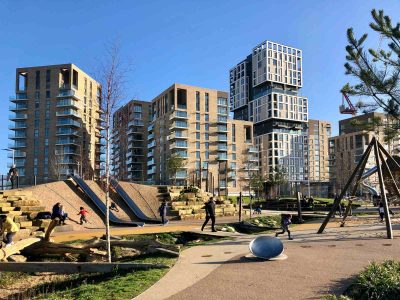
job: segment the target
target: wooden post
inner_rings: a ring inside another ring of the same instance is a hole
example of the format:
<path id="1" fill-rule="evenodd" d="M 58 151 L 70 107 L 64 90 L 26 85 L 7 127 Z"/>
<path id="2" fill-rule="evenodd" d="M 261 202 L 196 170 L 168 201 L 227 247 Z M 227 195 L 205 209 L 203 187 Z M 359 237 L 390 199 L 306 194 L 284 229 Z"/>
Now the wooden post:
<path id="1" fill-rule="evenodd" d="M 208 163 L 207 161 L 207 165 L 206 174 L 207 174 L 206 177 L 206 192 L 209 192 L 209 172 Z"/>
<path id="2" fill-rule="evenodd" d="M 386 226 L 387 230 L 387 238 L 389 239 L 393 239 L 392 228 L 390 218 L 388 205 L 385 188 L 385 185 L 383 177 L 382 170 L 380 162 L 380 158 L 378 150 L 378 144 L 376 138 L 374 141 L 374 145 L 375 159 L 378 171 L 378 175 L 381 193 L 381 201 L 383 201 L 385 217 Z"/>
<path id="3" fill-rule="evenodd" d="M 218 196 L 220 199 L 220 160 L 218 163 L 218 172 L 217 176 L 218 184 Z"/>
<path id="4" fill-rule="evenodd" d="M 355 194 L 359 184 L 361 178 L 365 169 L 366 164 L 367 164 L 370 153 L 372 149 L 372 147 L 368 149 L 365 152 L 366 155 L 363 158 L 362 164 L 361 164 L 359 173 L 357 177 L 357 179 L 353 188 L 351 195 L 353 195 Z M 345 223 L 345 221 L 348 215 L 351 210 L 352 201 L 353 200 L 349 199 L 349 202 L 344 213 L 342 221 L 340 226 L 343 227 Z"/>
<path id="5" fill-rule="evenodd" d="M 202 160 L 200 156 L 200 172 L 199 176 L 200 182 L 199 187 L 201 191 L 202 189 Z"/>
<path id="6" fill-rule="evenodd" d="M 243 221 L 242 220 L 242 192 L 240 192 L 239 197 L 239 222 Z"/>
<path id="7" fill-rule="evenodd" d="M 303 223 L 302 215 L 301 204 L 301 197 L 300 192 L 297 192 L 297 203 L 298 217 L 299 223 Z"/>
<path id="8" fill-rule="evenodd" d="M 337 209 L 337 208 L 343 197 L 347 191 L 356 175 L 360 168 L 365 158 L 370 151 L 374 144 L 376 139 L 374 137 L 369 144 L 367 148 L 356 167 L 353 172 L 342 191 L 341 192 L 340 196 L 335 200 L 331 209 L 323 222 L 320 227 L 317 233 L 321 234 L 324 230 L 330 219 Z"/>
<path id="9" fill-rule="evenodd" d="M 393 183 L 393 184 L 395 191 L 395 192 L 400 199 L 400 192 L 393 175 L 386 161 L 383 156 L 383 155 L 379 148 L 379 151 L 378 149 L 380 157 L 384 170 L 385 168 L 388 173 L 390 178 Z"/>

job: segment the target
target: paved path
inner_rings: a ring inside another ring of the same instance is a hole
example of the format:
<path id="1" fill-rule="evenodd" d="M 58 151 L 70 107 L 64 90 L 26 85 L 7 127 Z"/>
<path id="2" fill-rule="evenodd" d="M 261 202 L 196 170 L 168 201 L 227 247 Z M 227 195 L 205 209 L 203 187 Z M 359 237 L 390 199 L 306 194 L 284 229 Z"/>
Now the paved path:
<path id="1" fill-rule="evenodd" d="M 175 266 L 158 282 L 142 294 L 135 298 L 140 300 L 179 299 L 319 299 L 328 293 L 338 292 L 342 293 L 344 285 L 348 284 L 348 278 L 356 273 L 373 260 L 382 260 L 388 258 L 400 259 L 400 239 L 386 240 L 384 227 L 380 224 L 339 228 L 337 224 L 331 223 L 329 228 L 324 235 L 314 234 L 319 224 L 310 225 L 308 224 L 300 225 L 294 229 L 295 241 L 284 240 L 285 249 L 288 259 L 284 261 L 249 261 L 243 257 L 249 253 L 248 243 L 255 236 L 237 235 L 235 241 L 225 241 L 215 244 L 195 247 L 185 250 Z"/>

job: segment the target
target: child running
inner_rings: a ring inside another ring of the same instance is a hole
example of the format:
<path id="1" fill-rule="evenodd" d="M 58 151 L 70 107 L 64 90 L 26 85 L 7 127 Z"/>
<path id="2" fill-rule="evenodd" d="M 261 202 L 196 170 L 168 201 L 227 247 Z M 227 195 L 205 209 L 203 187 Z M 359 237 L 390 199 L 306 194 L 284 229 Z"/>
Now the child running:
<path id="1" fill-rule="evenodd" d="M 87 223 L 88 222 L 86 218 L 86 216 L 88 212 L 88 211 L 83 208 L 85 207 L 80 207 L 80 210 L 78 214 L 76 215 L 80 215 L 80 225 L 83 225 L 83 222 Z"/>
<path id="2" fill-rule="evenodd" d="M 283 234 L 286 232 L 288 233 L 288 238 L 289 240 L 293 240 L 292 236 L 291 238 L 291 233 L 289 229 L 289 225 L 292 223 L 291 218 L 292 220 L 292 215 L 290 214 L 282 214 L 281 217 L 281 225 L 282 231 L 275 234 L 275 237 L 278 237 L 278 235 Z"/>

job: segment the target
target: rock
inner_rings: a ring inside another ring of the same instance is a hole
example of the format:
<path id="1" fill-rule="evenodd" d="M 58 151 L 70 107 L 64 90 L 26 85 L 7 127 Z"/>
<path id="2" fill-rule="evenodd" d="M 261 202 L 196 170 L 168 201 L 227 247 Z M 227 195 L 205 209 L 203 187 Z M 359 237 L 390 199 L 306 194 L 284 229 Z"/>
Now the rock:
<path id="1" fill-rule="evenodd" d="M 20 255 L 15 254 L 10 256 L 6 259 L 10 262 L 26 262 L 27 260 L 26 256 Z"/>
<path id="2" fill-rule="evenodd" d="M 17 208 L 17 210 L 25 212 L 35 212 L 44 211 L 45 209 L 45 207 L 43 206 L 20 206 L 15 208 Z"/>
<path id="3" fill-rule="evenodd" d="M 4 207 L 0 207 L 0 212 L 5 213 L 12 211 L 16 210 L 15 209 L 15 207 L 11 207 L 3 206 Z"/>
<path id="4" fill-rule="evenodd" d="M 16 241 L 20 240 L 25 239 L 31 236 L 31 230 L 29 229 L 20 229 L 16 234 L 14 240 Z"/>
<path id="5" fill-rule="evenodd" d="M 32 221 L 22 221 L 24 222 L 19 222 L 20 226 L 20 228 L 24 228 L 31 227 L 32 225 Z"/>
<path id="6" fill-rule="evenodd" d="M 13 206 L 15 207 L 32 206 L 39 206 L 41 205 L 41 201 L 33 199 L 29 200 L 22 200 L 12 201 Z"/>

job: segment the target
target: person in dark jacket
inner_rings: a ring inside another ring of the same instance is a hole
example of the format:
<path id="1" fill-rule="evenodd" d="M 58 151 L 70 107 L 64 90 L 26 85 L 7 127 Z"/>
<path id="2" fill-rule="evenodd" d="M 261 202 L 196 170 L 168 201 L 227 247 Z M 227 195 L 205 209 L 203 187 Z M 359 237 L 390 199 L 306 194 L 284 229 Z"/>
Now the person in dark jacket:
<path id="1" fill-rule="evenodd" d="M 55 218 L 59 218 L 61 221 L 63 218 L 63 211 L 62 206 L 60 202 L 58 202 L 53 206 L 52 211 L 51 219 L 54 220 Z"/>
<path id="2" fill-rule="evenodd" d="M 292 222 L 291 219 L 292 219 L 292 215 L 290 214 L 282 214 L 281 217 L 281 225 L 282 231 L 275 234 L 275 237 L 278 237 L 278 235 L 283 234 L 286 232 L 288 233 L 288 239 L 290 240 L 294 239 L 291 236 L 291 231 L 290 233 L 289 227 Z"/>
<path id="3" fill-rule="evenodd" d="M 8 180 L 12 181 L 11 182 L 11 189 L 17 188 L 19 187 L 18 176 L 19 176 L 18 171 L 15 164 L 10 168 L 10 169 L 8 173 Z"/>
<path id="4" fill-rule="evenodd" d="M 212 225 L 211 223 L 212 228 L 212 232 L 216 232 L 215 227 L 215 204 L 214 199 L 212 196 L 209 201 L 205 204 L 206 218 L 204 223 L 202 226 L 201 230 L 202 232 L 210 219 L 211 219 Z"/>
<path id="5" fill-rule="evenodd" d="M 166 201 L 163 201 L 160 206 L 158 210 L 159 210 L 160 216 L 161 217 L 163 226 L 168 223 L 168 220 L 166 219 L 167 209 L 167 205 Z"/>

